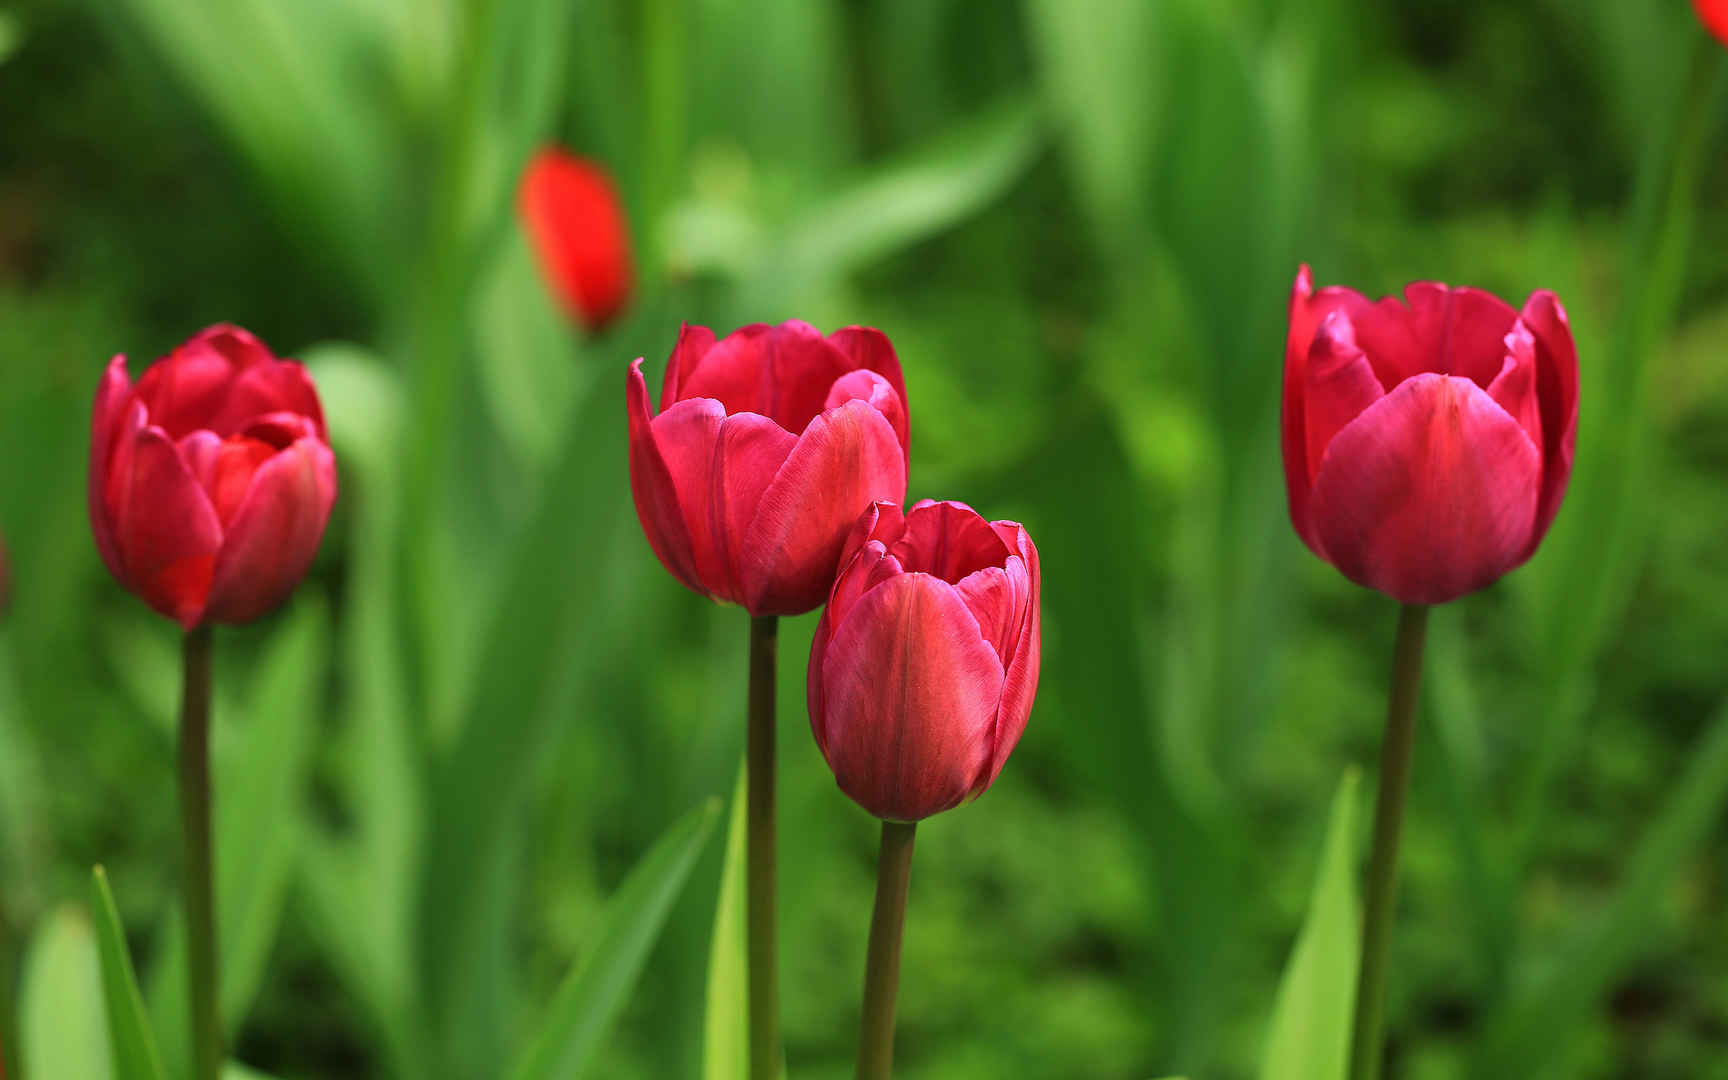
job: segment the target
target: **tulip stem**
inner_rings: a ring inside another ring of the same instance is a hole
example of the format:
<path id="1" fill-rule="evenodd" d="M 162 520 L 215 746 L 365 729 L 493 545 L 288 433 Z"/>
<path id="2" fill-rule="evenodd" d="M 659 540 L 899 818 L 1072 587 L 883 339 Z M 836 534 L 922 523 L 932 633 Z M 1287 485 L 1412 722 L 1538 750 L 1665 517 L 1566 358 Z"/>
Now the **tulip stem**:
<path id="1" fill-rule="evenodd" d="M 883 821 L 876 891 L 869 937 L 857 1074 L 858 1080 L 887 1080 L 891 1077 L 896 1006 L 904 920 L 915 835 L 915 823 Z"/>
<path id="2" fill-rule="evenodd" d="M 1381 1068 L 1386 968 L 1396 888 L 1397 856 L 1410 773 L 1428 608 L 1422 605 L 1403 605 L 1399 618 L 1385 731 L 1382 746 L 1372 848 L 1368 874 L 1359 975 L 1357 984 L 1350 1073 L 1351 1080 L 1377 1080 Z"/>
<path id="3" fill-rule="evenodd" d="M 751 1080 L 778 1080 L 780 1072 L 776 888 L 776 802 L 775 713 L 777 616 L 758 616 L 751 619 L 749 674 L 747 752 L 747 892 L 750 1071 Z"/>
<path id="4" fill-rule="evenodd" d="M 211 825 L 211 791 L 209 775 L 209 724 L 211 689 L 211 627 L 207 624 L 187 632 L 184 639 L 183 693 L 178 762 L 184 850 L 184 903 L 187 925 L 190 1016 L 195 1080 L 217 1080 L 222 1055 L 216 959 L 217 954 Z"/>

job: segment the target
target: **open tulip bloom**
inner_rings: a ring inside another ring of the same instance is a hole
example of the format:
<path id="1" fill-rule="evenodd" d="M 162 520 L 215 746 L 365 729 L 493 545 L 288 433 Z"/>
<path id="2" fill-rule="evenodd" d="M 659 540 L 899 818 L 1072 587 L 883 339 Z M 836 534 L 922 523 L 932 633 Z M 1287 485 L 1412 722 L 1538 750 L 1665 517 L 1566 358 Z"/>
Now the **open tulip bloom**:
<path id="1" fill-rule="evenodd" d="M 278 359 L 255 337 L 237 326 L 217 325 L 199 333 L 131 382 L 123 355 L 113 358 L 98 388 L 93 411 L 88 499 L 92 527 L 100 556 L 117 580 L 184 628 L 185 667 L 179 755 L 192 1031 L 196 1080 L 214 1080 L 221 1062 L 208 766 L 211 623 L 250 621 L 282 603 L 303 577 L 319 546 L 337 492 L 335 462 L 314 384 L 300 364 Z"/>
<path id="2" fill-rule="evenodd" d="M 749 949 L 751 1075 L 754 1080 L 778 1080 L 780 1070 L 775 939 L 774 696 L 777 617 L 811 611 L 827 597 L 847 535 L 861 512 L 878 500 L 903 500 L 909 457 L 909 413 L 900 365 L 886 336 L 874 329 L 851 326 L 826 337 L 802 321 L 776 325 L 750 324 L 719 340 L 707 327 L 684 326 L 669 361 L 657 416 L 652 409 L 639 358 L 627 375 L 630 478 L 637 513 L 651 547 L 668 571 L 689 588 L 718 601 L 740 604 L 752 617 L 747 745 L 747 914 Z"/>
<path id="3" fill-rule="evenodd" d="M 1552 292 L 1534 292 L 1519 312 L 1487 292 L 1419 281 L 1403 297 L 1372 301 L 1345 287 L 1314 289 L 1308 267 L 1302 266 L 1291 295 L 1283 390 L 1283 453 L 1291 518 L 1304 544 L 1351 579 L 1402 602 L 1381 766 L 1351 1054 L 1351 1080 L 1374 1080 L 1380 1067 L 1382 1012 L 1400 827 L 1408 781 L 1427 607 L 1486 587 L 1531 557 L 1558 512 L 1572 469 L 1578 405 L 1578 361 L 1566 314 Z"/>
<path id="4" fill-rule="evenodd" d="M 808 705 L 815 739 L 843 791 L 884 823 L 866 977 L 858 1076 L 867 1080 L 889 1076 L 901 935 L 916 821 L 979 797 L 995 780 L 1028 724 L 1041 666 L 1041 572 L 1038 552 L 1026 530 L 1014 521 L 989 522 L 963 503 L 922 501 L 903 514 L 895 503 L 879 503 L 864 511 L 851 536 L 812 645 L 808 676 Z"/>

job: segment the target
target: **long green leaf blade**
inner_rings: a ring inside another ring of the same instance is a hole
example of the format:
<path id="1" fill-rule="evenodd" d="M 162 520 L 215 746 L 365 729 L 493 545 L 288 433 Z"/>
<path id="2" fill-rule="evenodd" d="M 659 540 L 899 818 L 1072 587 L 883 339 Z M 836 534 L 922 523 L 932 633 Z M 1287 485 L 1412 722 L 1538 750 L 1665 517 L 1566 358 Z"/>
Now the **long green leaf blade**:
<path id="1" fill-rule="evenodd" d="M 143 1002 L 125 942 L 123 930 L 103 868 L 97 865 L 92 874 L 92 906 L 97 928 L 110 1043 L 116 1080 L 164 1080 L 164 1073 L 145 1014 Z"/>
<path id="2" fill-rule="evenodd" d="M 674 902 L 706 842 L 719 813 L 717 800 L 711 800 L 676 824 L 635 868 L 608 906 L 596 937 L 597 947 L 560 989 L 540 1033 L 510 1075 L 516 1080 L 567 1080 L 580 1074 L 601 1039 L 623 1007 Z"/>
<path id="3" fill-rule="evenodd" d="M 80 910 L 69 906 L 46 916 L 33 936 L 24 964 L 20 1006 L 22 1074 L 32 1080 L 106 1080 L 113 1075 L 108 1037 L 105 1026 L 101 969 L 97 943 L 89 921 Z"/>
<path id="4" fill-rule="evenodd" d="M 1345 1075 L 1360 944 L 1354 842 L 1359 774 L 1353 769 L 1345 774 L 1334 798 L 1322 854 L 1308 911 L 1279 988 L 1260 1072 L 1261 1080 L 1340 1080 Z"/>
<path id="5" fill-rule="evenodd" d="M 703 1080 L 748 1080 L 748 975 L 745 876 L 746 840 L 746 773 L 741 767 L 733 796 L 710 954 L 705 1011 Z"/>

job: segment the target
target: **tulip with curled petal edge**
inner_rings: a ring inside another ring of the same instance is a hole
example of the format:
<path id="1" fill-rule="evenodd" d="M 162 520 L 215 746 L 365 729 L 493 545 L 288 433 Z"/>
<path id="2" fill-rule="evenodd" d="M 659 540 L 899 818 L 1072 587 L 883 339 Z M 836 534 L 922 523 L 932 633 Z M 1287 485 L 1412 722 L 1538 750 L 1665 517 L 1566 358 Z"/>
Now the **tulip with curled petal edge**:
<path id="1" fill-rule="evenodd" d="M 255 336 L 235 326 L 216 325 L 195 335 L 132 382 L 123 355 L 112 359 L 99 385 L 93 409 L 88 505 L 97 548 L 114 578 L 185 630 L 178 768 L 183 844 L 190 1038 L 193 1080 L 216 1080 L 223 1057 L 219 1004 L 209 761 L 212 623 L 245 623 L 282 604 L 304 576 L 319 546 L 337 491 L 336 468 L 315 386 L 300 364 L 275 357 Z"/>
<path id="2" fill-rule="evenodd" d="M 1290 512 L 1296 531 L 1309 548 L 1352 580 L 1408 604 L 1440 604 L 1485 587 L 1530 558 L 1555 517 L 1571 476 L 1578 408 L 1578 362 L 1567 315 L 1554 293 L 1534 292 L 1519 312 L 1484 291 L 1419 281 L 1403 297 L 1371 301 L 1346 287 L 1315 289 L 1304 265 L 1292 291 L 1283 388 L 1283 453 Z"/>
<path id="3" fill-rule="evenodd" d="M 887 1080 L 891 1073 L 902 932 L 917 821 L 975 799 L 995 781 L 1026 727 L 1041 667 L 1041 570 L 1038 552 L 1026 530 L 1014 521 L 988 521 L 963 503 L 923 501 L 904 514 L 896 503 L 877 503 L 855 525 L 813 642 L 808 673 L 808 705 L 814 736 L 842 791 L 882 821 L 878 877 L 867 953 L 857 1073 L 860 1080 Z"/>
<path id="4" fill-rule="evenodd" d="M 98 550 L 115 579 L 188 631 L 206 622 L 239 623 L 259 617 L 284 601 L 307 571 L 318 548 L 337 492 L 336 468 L 316 390 L 305 370 L 296 362 L 277 359 L 258 339 L 239 327 L 220 325 L 204 330 L 149 367 L 134 385 L 123 356 L 114 357 L 101 380 L 94 405 L 89 470 L 89 512 Z"/>
<path id="5" fill-rule="evenodd" d="M 1358 583 L 1401 602 L 1380 766 L 1350 1050 L 1350 1080 L 1377 1080 L 1383 1054 L 1382 1029 L 1400 833 L 1409 782 L 1428 608 L 1486 587 L 1533 556 L 1559 509 L 1571 475 L 1578 413 L 1578 361 L 1566 313 L 1553 293 L 1538 290 L 1518 311 L 1488 292 L 1422 281 L 1408 286 L 1403 297 L 1371 301 L 1347 287 L 1314 288 L 1308 266 L 1302 266 L 1291 294 L 1283 380 L 1283 455 L 1290 512 L 1296 531 L 1311 550 Z"/>
<path id="6" fill-rule="evenodd" d="M 658 413 L 654 414 L 639 358 L 629 369 L 627 385 L 630 479 L 638 516 L 653 552 L 672 575 L 697 593 L 744 607 L 751 619 L 747 726 L 746 895 L 749 974 L 750 1074 L 753 1080 L 779 1080 L 782 1071 L 778 1029 L 774 708 L 778 616 L 811 611 L 827 596 L 849 529 L 871 502 L 904 498 L 909 452 L 909 413 L 900 365 L 886 336 L 874 329 L 853 326 L 826 336 L 801 321 L 774 326 L 750 324 L 719 340 L 705 327 L 684 325 L 668 365 Z"/>

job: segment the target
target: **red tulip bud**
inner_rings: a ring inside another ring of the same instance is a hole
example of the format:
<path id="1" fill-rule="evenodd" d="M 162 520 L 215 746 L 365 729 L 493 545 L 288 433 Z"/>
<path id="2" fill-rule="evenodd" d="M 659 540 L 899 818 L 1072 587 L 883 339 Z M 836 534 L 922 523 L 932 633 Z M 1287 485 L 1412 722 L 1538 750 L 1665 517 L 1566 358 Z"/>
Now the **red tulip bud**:
<path id="1" fill-rule="evenodd" d="M 264 344 L 240 327 L 220 325 L 206 329 L 148 368 L 134 386 L 122 355 L 113 358 L 94 399 L 88 505 L 98 548 L 112 575 L 154 608 L 190 629 L 204 622 L 244 623 L 283 602 L 305 573 L 318 548 L 337 489 L 335 464 L 315 386 L 300 364 L 275 358 Z"/>
<path id="2" fill-rule="evenodd" d="M 659 416 L 653 415 L 639 358 L 626 376 L 631 480 L 638 515 L 651 546 L 667 569 L 692 590 L 743 606 L 753 615 L 791 615 L 814 609 L 828 593 L 844 542 L 859 513 L 874 501 L 903 499 L 908 461 L 908 412 L 901 368 L 887 338 L 877 330 L 851 326 L 825 338 L 807 323 L 790 322 L 774 327 L 758 324 L 743 327 L 718 342 L 707 327 L 684 326 L 666 372 Z"/>
<path id="3" fill-rule="evenodd" d="M 1728 0 L 1692 0 L 1699 17 L 1709 31 L 1728 46 Z"/>
<path id="4" fill-rule="evenodd" d="M 1009 521 L 988 522 L 964 503 L 923 501 L 903 515 L 895 503 L 879 503 L 867 510 L 854 529 L 813 642 L 807 684 L 812 731 L 842 790 L 873 815 L 887 820 L 916 821 L 974 799 L 993 783 L 1024 731 L 1035 696 L 1041 661 L 1040 625 L 1041 577 L 1038 553 L 1024 527 Z"/>
<path id="5" fill-rule="evenodd" d="M 565 312 L 591 332 L 601 330 L 617 316 L 628 299 L 632 279 L 631 256 L 625 213 L 608 176 L 598 165 L 549 146 L 539 151 L 528 164 L 519 188 L 519 210 L 548 282 Z"/>
<path id="6" fill-rule="evenodd" d="M 1304 543 L 1352 580 L 1408 604 L 1438 604 L 1487 586 L 1531 557 L 1558 510 L 1572 467 L 1578 403 L 1577 357 L 1566 313 L 1552 292 L 1535 292 L 1520 313 L 1487 292 L 1420 281 L 1407 288 L 1403 302 L 1389 297 L 1373 303 L 1352 290 L 1333 286 L 1314 292 L 1309 269 L 1301 267 L 1291 297 L 1283 392 L 1283 452 L 1291 517 Z"/>

